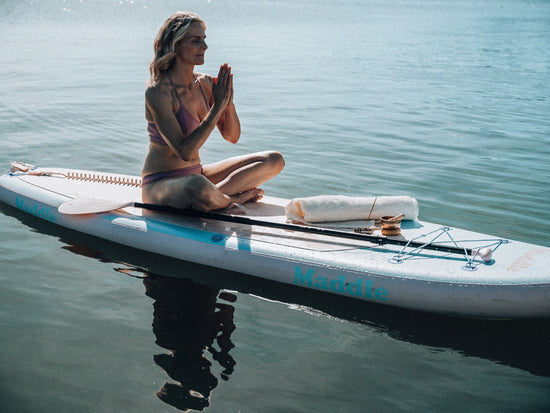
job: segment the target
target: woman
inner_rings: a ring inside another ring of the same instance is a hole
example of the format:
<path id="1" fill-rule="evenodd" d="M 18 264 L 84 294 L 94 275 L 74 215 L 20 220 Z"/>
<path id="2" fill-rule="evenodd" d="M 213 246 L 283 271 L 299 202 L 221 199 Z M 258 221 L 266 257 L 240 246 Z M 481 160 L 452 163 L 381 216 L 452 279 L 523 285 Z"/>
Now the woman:
<path id="1" fill-rule="evenodd" d="M 284 168 L 284 161 L 280 152 L 268 151 L 235 157 L 207 165 L 201 165 L 199 150 L 209 137 L 214 128 L 218 127 L 223 139 L 235 144 L 240 138 L 240 125 L 233 101 L 233 76 L 227 63 L 221 66 L 217 78 L 194 72 L 194 66 L 204 64 L 204 57 L 207 46 L 205 42 L 205 24 L 199 16 L 193 13 L 177 12 L 167 19 L 157 35 L 154 45 L 155 56 L 150 66 L 151 78 L 146 90 L 146 116 L 150 141 L 142 172 L 142 196 L 144 202 L 168 205 L 179 208 L 191 208 L 201 211 L 221 209 L 236 203 L 259 200 L 264 192 L 257 186 L 277 175 Z"/>

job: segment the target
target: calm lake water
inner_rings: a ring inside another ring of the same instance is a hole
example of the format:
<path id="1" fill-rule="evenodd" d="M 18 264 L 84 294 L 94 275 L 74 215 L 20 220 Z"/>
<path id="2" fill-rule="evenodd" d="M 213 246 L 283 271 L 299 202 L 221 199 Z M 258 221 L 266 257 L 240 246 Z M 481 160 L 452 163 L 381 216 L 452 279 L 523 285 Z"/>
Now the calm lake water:
<path id="1" fill-rule="evenodd" d="M 290 198 L 326 194 L 363 195 L 412 195 L 420 202 L 420 218 L 550 247 L 550 1 L 403 0 L 397 1 L 233 1 L 22 0 L 0 2 L 0 128 L 2 135 L 0 170 L 16 159 L 32 164 L 139 174 L 147 145 L 143 95 L 154 38 L 165 18 L 180 8 L 195 11 L 206 20 L 209 49 L 203 71 L 215 74 L 220 64 L 230 62 L 235 78 L 235 100 L 243 128 L 241 141 L 233 147 L 214 134 L 203 149 L 203 162 L 271 147 L 285 153 L 287 165 L 283 173 L 263 187 L 268 194 Z M 240 412 L 550 411 L 550 321 L 487 321 L 454 319 L 358 303 L 214 269 L 169 260 L 58 229 L 0 205 L 0 411 L 6 412 L 167 412 L 177 411 Z"/>

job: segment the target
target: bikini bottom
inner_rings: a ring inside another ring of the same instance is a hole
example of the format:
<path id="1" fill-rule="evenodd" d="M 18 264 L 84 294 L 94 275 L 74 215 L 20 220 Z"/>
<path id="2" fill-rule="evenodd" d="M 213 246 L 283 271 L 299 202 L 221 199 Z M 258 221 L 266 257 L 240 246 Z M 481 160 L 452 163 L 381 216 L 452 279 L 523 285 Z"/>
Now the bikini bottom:
<path id="1" fill-rule="evenodd" d="M 150 174 L 145 176 L 142 181 L 142 186 L 148 185 L 166 178 L 170 178 L 177 177 L 194 174 L 202 174 L 202 164 L 197 164 L 195 165 L 170 171 L 156 173 Z"/>

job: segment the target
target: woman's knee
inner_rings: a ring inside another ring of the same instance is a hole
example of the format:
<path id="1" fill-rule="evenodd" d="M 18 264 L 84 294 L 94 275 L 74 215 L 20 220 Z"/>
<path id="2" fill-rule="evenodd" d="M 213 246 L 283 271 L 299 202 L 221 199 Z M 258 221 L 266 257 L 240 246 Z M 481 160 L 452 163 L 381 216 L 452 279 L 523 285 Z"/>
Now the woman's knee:
<path id="1" fill-rule="evenodd" d="M 284 168 L 285 164 L 284 158 L 282 154 L 280 152 L 276 151 L 270 151 L 266 153 L 266 158 L 265 162 L 274 173 L 277 174 Z"/>
<path id="2" fill-rule="evenodd" d="M 197 174 L 196 175 L 190 176 L 186 186 L 187 192 L 191 196 L 201 201 L 206 200 L 210 197 L 214 186 L 208 179 L 205 175 Z"/>
<path id="3" fill-rule="evenodd" d="M 192 199 L 191 205 L 193 209 L 206 212 L 211 210 L 223 208 L 229 203 L 229 198 L 220 192 L 213 183 L 208 180 L 209 179 L 202 175 L 195 175 L 189 187 L 190 198 Z"/>

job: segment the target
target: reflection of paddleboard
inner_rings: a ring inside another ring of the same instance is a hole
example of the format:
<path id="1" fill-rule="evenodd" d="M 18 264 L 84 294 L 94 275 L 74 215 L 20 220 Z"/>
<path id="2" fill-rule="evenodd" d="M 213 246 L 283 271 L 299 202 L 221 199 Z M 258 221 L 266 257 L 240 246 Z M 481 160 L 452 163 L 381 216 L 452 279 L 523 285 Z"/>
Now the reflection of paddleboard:
<path id="1" fill-rule="evenodd" d="M 227 213 L 198 216 L 139 208 L 133 206 L 105 212 L 68 215 L 59 212 L 58 207 L 66 202 L 79 199 L 100 200 L 122 205 L 141 201 L 140 177 L 56 168 L 31 168 L 18 171 L 0 176 L 0 200 L 23 211 L 61 226 L 136 248 L 179 259 L 240 272 L 276 281 L 364 300 L 406 308 L 456 315 L 480 317 L 550 317 L 550 248 L 514 241 L 501 240 L 486 235 L 416 220 L 401 222 L 401 235 L 393 237 L 354 239 L 340 233 L 353 234 L 353 228 L 365 224 L 360 222 L 339 223 L 339 228 L 321 229 L 309 232 L 287 225 L 284 208 L 290 200 L 266 197 L 260 202 L 246 204 L 246 213 L 235 207 Z M 492 255 L 472 256 L 460 251 L 482 250 L 493 249 Z M 433 250 L 434 244 L 447 247 L 447 251 Z M 396 244 L 385 243 L 387 238 Z M 414 244 L 406 245 L 412 239 Z"/>

